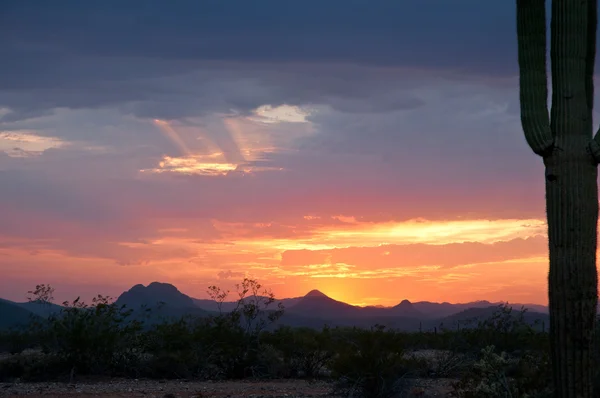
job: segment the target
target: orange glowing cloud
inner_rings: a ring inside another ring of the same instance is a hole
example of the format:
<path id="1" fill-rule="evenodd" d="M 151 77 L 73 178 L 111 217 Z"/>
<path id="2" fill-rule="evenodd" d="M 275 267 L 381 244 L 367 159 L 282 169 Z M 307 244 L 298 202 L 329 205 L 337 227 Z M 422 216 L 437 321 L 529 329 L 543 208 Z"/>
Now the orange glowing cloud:
<path id="1" fill-rule="evenodd" d="M 159 173 L 176 173 L 192 175 L 221 176 L 234 172 L 247 173 L 274 170 L 282 170 L 282 168 L 255 164 L 265 159 L 267 154 L 285 149 L 275 146 L 268 124 L 274 124 L 283 122 L 296 123 L 306 123 L 305 117 L 307 113 L 302 113 L 298 107 L 259 108 L 253 117 L 225 117 L 213 122 L 211 127 L 198 127 L 204 124 L 199 120 L 194 120 L 191 126 L 179 123 L 156 119 L 152 121 L 163 134 L 180 152 L 179 156 L 164 156 L 155 168 L 141 170 L 142 172 Z M 301 134 L 306 134 L 311 129 L 301 130 Z M 289 141 L 295 137 L 290 133 Z"/>
<path id="2" fill-rule="evenodd" d="M 49 149 L 65 147 L 68 144 L 64 141 L 55 137 L 48 137 L 40 136 L 31 131 L 13 131 L 7 132 L 0 132 L 0 152 L 4 152 L 11 157 L 28 157 L 37 156 Z"/>
<path id="3" fill-rule="evenodd" d="M 319 226 L 310 231 L 309 235 L 305 237 L 267 239 L 263 240 L 252 237 L 246 239 L 236 240 L 235 231 L 241 229 L 239 225 L 218 222 L 214 222 L 215 227 L 236 241 L 236 244 L 251 247 L 266 246 L 283 250 L 306 249 L 314 250 L 358 246 L 374 246 L 392 244 L 412 244 L 419 243 L 436 245 L 463 242 L 472 242 L 491 243 L 519 238 L 526 238 L 546 234 L 546 221 L 536 219 L 524 220 L 513 219 L 497 220 L 477 220 L 443 221 L 412 220 L 401 222 L 370 223 L 357 221 L 352 218 L 339 219 L 345 220 L 344 224 Z"/>
<path id="4" fill-rule="evenodd" d="M 136 283 L 147 283 L 156 280 L 173 283 L 186 293 L 202 298 L 209 283 L 231 289 L 242 277 L 257 278 L 281 297 L 299 296 L 316 287 L 335 298 L 355 304 L 394 304 L 401 300 L 467 301 L 477 299 L 525 301 L 544 303 L 547 265 L 546 223 L 539 219 L 461 220 L 444 221 L 418 220 L 379 222 L 365 222 L 350 216 L 306 216 L 291 220 L 285 226 L 276 222 L 236 223 L 214 220 L 145 218 L 136 222 L 135 227 L 154 232 L 144 239 L 123 239 L 118 243 L 93 228 L 89 230 L 51 218 L 46 221 L 61 238 L 42 241 L 0 237 L 0 263 L 10 280 L 25 280 L 28 274 L 38 275 L 41 282 L 72 286 L 78 279 L 92 286 L 103 284 L 114 291 L 101 289 L 103 293 L 116 294 Z M 64 272 L 72 277 L 61 281 Z M 10 288 L 0 281 L 0 289 Z"/>

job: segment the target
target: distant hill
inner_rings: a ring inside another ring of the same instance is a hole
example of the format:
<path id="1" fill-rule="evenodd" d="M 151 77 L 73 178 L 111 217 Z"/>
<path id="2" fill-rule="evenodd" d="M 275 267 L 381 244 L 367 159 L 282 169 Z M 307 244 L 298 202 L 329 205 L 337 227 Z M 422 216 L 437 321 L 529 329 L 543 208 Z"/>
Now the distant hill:
<path id="1" fill-rule="evenodd" d="M 398 304 L 391 307 L 377 306 L 367 306 L 363 307 L 351 305 L 331 298 L 317 290 L 313 290 L 302 297 L 275 300 L 283 303 L 285 307 L 285 314 L 277 323 L 281 325 L 310 327 L 319 328 L 326 324 L 330 326 L 346 326 L 369 327 L 377 323 L 406 331 L 431 330 L 443 323 L 448 326 L 474 318 L 484 319 L 497 310 L 501 302 L 479 301 L 455 304 L 447 302 L 440 303 L 423 301 L 412 303 L 408 300 L 403 300 Z M 544 319 L 547 307 L 540 305 L 525 305 L 530 311 L 525 318 Z M 194 303 L 199 307 L 208 311 L 217 311 L 217 303 L 209 299 L 193 299 Z M 235 308 L 238 302 L 223 302 L 222 311 L 227 312 Z M 524 305 L 521 304 L 510 304 L 516 312 Z"/>
<path id="2" fill-rule="evenodd" d="M 5 329 L 23 326 L 27 325 L 32 319 L 38 317 L 38 316 L 24 308 L 23 308 L 17 303 L 2 299 L 0 299 L 0 330 Z"/>
<path id="3" fill-rule="evenodd" d="M 495 304 L 488 301 L 477 301 L 465 303 L 458 303 L 454 304 L 447 302 L 438 303 L 434 302 L 422 301 L 413 303 L 413 307 L 426 317 L 431 319 L 436 318 L 440 318 L 450 316 L 470 308 L 486 308 L 494 305 Z"/>
<path id="4" fill-rule="evenodd" d="M 483 319 L 492 315 L 501 303 L 482 301 L 455 304 L 446 302 L 440 303 L 423 301 L 417 302 L 402 300 L 399 304 L 390 307 L 378 306 L 356 306 L 336 300 L 317 290 L 312 290 L 304 296 L 277 300 L 268 309 L 276 309 L 277 303 L 281 302 L 285 308 L 285 312 L 276 325 L 300 326 L 318 328 L 328 325 L 333 327 L 342 326 L 370 327 L 379 324 L 405 331 L 431 330 L 443 323 L 447 327 L 452 328 L 459 324 L 464 325 L 468 319 L 476 318 Z M 115 302 L 119 305 L 123 305 L 135 311 L 134 318 L 142 319 L 151 324 L 168 319 L 177 319 L 183 316 L 192 316 L 205 317 L 218 312 L 218 306 L 215 301 L 208 299 L 195 299 L 181 292 L 173 284 L 153 282 L 146 286 L 139 284 L 122 293 Z M 20 303 L 0 299 L 0 328 L 26 322 L 32 314 L 44 317 L 59 310 L 63 307 L 54 304 Z M 548 324 L 547 307 L 539 305 L 525 305 L 529 310 L 526 314 L 526 321 L 532 323 L 537 319 Z M 222 311 L 229 312 L 238 305 L 236 301 L 222 303 Z M 516 313 L 521 308 L 521 304 L 511 304 Z M 150 312 L 140 311 L 141 307 L 149 308 Z"/>
<path id="5" fill-rule="evenodd" d="M 416 308 L 416 306 L 408 300 L 402 300 L 399 304 L 395 306 L 390 309 L 393 315 L 397 316 L 410 317 L 423 318 L 424 314 Z"/>
<path id="6" fill-rule="evenodd" d="M 275 304 L 281 302 L 284 306 L 287 312 L 292 312 L 297 315 L 303 310 L 307 310 L 310 306 L 318 303 L 319 299 L 313 300 L 304 300 L 305 297 L 320 296 L 323 303 L 329 308 L 338 308 L 330 301 L 326 304 L 323 296 L 335 302 L 343 304 L 344 310 L 358 313 L 355 309 L 361 309 L 360 317 L 383 316 L 392 316 L 415 317 L 432 320 L 447 317 L 470 308 L 484 308 L 503 304 L 500 302 L 492 302 L 483 300 L 463 303 L 454 303 L 444 302 L 440 303 L 427 301 L 411 302 L 408 300 L 403 300 L 398 304 L 394 306 L 371 305 L 363 307 L 355 306 L 332 299 L 328 297 L 323 293 L 317 290 L 313 290 L 304 296 L 291 298 L 276 299 Z M 193 298 L 194 303 L 198 307 L 208 311 L 218 311 L 217 303 L 213 300 L 209 299 L 199 299 Z M 524 304 L 512 303 L 509 305 L 518 311 L 523 305 L 530 310 L 541 313 L 548 313 L 547 306 L 532 304 Z M 228 312 L 234 309 L 237 305 L 237 301 L 224 301 L 221 307 L 222 311 Z M 294 308 L 299 302 L 304 302 L 300 307 Z M 319 311 L 329 311 L 324 308 Z M 338 317 L 343 315 L 333 313 Z"/>
<path id="7" fill-rule="evenodd" d="M 290 314 L 297 314 L 319 318 L 327 319 L 338 318 L 347 318 L 360 317 L 362 308 L 345 303 L 331 298 L 317 290 L 312 290 L 285 311 Z"/>
<path id="8" fill-rule="evenodd" d="M 209 299 L 201 299 L 191 298 L 196 306 L 207 311 L 215 312 L 219 311 L 217 302 L 213 300 Z M 294 305 L 302 299 L 302 297 L 298 297 L 296 298 L 277 299 L 267 308 L 275 308 L 280 301 L 284 306 L 287 309 Z M 229 312 L 236 308 L 239 302 L 235 301 L 224 301 L 221 306 L 221 311 L 225 312 Z M 254 299 L 254 295 L 247 298 L 250 299 Z M 259 296 L 259 298 L 267 298 L 263 296 Z"/>
<path id="9" fill-rule="evenodd" d="M 448 317 L 471 308 L 483 308 L 496 307 L 503 304 L 502 302 L 493 302 L 482 300 L 483 301 L 478 301 L 463 303 L 452 303 L 444 302 L 440 303 L 424 301 L 413 303 L 414 308 L 430 319 Z M 548 313 L 548 307 L 546 306 L 534 304 L 529 304 L 509 303 L 510 307 L 517 311 L 524 307 L 531 311 L 542 313 Z"/>
<path id="10" fill-rule="evenodd" d="M 59 312 L 63 307 L 59 305 L 51 303 L 42 303 L 37 301 L 21 302 L 14 302 L 9 300 L 1 299 L 0 297 L 0 302 L 4 301 L 18 306 L 26 310 L 42 317 L 47 317 L 52 314 Z"/>
<path id="11" fill-rule="evenodd" d="M 140 284 L 134 286 L 130 289 L 120 295 L 116 301 L 117 305 L 126 305 L 127 308 L 138 309 L 143 306 L 152 307 L 156 307 L 160 304 L 173 308 L 197 308 L 193 299 L 182 293 L 172 284 L 156 282 L 152 282 L 147 286 Z"/>
<path id="12" fill-rule="evenodd" d="M 46 317 L 59 312 L 64 308 L 60 305 L 49 303 L 42 303 L 34 301 L 29 302 L 17 303 L 21 307 L 33 313 L 42 317 Z"/>
<path id="13" fill-rule="evenodd" d="M 499 305 L 494 305 L 483 308 L 470 308 L 442 319 L 438 321 L 438 325 L 442 324 L 447 328 L 452 329 L 456 329 L 460 326 L 461 328 L 477 326 L 477 320 L 482 321 L 491 317 L 499 309 Z M 540 329 L 545 322 L 546 331 L 549 326 L 549 314 L 531 311 L 526 311 L 523 318 L 525 322 L 532 326 L 538 322 Z M 520 312 L 518 308 L 513 308 L 511 315 L 514 317 L 518 316 L 519 312 Z"/>
<path id="14" fill-rule="evenodd" d="M 208 312 L 198 307 L 192 298 L 182 293 L 172 284 L 156 282 L 152 282 L 147 286 L 140 284 L 134 286 L 130 289 L 119 296 L 115 303 L 118 305 L 125 305 L 126 308 L 134 310 L 133 319 L 143 320 L 149 325 L 168 320 L 172 320 L 179 319 L 184 316 L 193 316 L 204 317 L 208 315 Z M 151 311 L 142 311 L 142 309 L 148 309 Z"/>

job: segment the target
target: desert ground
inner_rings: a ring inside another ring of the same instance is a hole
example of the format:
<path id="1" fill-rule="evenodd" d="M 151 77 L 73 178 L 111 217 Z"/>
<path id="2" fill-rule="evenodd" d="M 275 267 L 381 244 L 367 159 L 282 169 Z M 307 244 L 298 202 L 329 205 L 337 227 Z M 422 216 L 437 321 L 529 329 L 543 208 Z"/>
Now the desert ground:
<path id="1" fill-rule="evenodd" d="M 154 397 L 158 398 L 201 397 L 223 397 L 227 398 L 246 397 L 266 398 L 283 397 L 342 397 L 342 393 L 336 393 L 332 384 L 320 381 L 291 380 L 204 382 L 191 381 L 117 380 L 90 380 L 75 384 L 59 383 L 0 383 L 0 396 L 25 397 L 105 397 Z M 420 379 L 415 381 L 413 386 L 407 392 L 406 397 L 445 397 L 449 394 L 451 379 Z"/>

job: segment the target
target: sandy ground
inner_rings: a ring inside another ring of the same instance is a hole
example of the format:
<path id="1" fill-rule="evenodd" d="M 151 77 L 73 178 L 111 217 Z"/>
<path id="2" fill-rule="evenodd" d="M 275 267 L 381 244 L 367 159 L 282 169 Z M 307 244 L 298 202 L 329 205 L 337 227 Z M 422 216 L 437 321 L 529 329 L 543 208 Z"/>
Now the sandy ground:
<path id="1" fill-rule="evenodd" d="M 124 397 L 156 397 L 160 398 L 193 397 L 201 398 L 216 397 L 232 398 L 241 397 L 271 398 L 276 397 L 329 397 L 333 398 L 342 396 L 333 394 L 333 386 L 325 382 L 309 382 L 304 380 L 203 382 L 189 381 L 111 380 L 107 381 L 80 383 L 73 385 L 61 383 L 0 383 L 0 396 L 25 397 Z M 443 379 L 430 380 L 426 379 L 415 380 L 415 384 L 403 397 L 446 397 L 450 389 L 451 380 Z"/>

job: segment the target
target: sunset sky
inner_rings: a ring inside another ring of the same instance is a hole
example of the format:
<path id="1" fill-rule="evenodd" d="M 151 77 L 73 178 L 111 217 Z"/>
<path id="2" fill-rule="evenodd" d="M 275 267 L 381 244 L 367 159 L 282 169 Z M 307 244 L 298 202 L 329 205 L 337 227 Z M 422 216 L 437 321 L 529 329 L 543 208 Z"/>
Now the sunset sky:
<path id="1" fill-rule="evenodd" d="M 153 1 L 49 1 L 3 0 L 0 9 L 0 297 L 21 301 L 36 282 L 54 285 L 57 301 L 100 293 L 116 296 L 136 283 L 170 282 L 187 294 L 201 299 L 210 284 L 231 288 L 245 277 L 256 278 L 280 297 L 301 296 L 313 288 L 352 304 L 396 304 L 403 299 L 460 302 L 483 299 L 546 304 L 547 252 L 542 161 L 528 149 L 520 129 L 514 1 L 451 0 Z"/>

